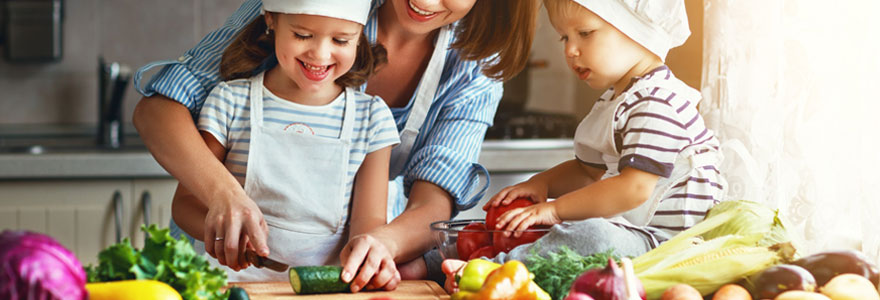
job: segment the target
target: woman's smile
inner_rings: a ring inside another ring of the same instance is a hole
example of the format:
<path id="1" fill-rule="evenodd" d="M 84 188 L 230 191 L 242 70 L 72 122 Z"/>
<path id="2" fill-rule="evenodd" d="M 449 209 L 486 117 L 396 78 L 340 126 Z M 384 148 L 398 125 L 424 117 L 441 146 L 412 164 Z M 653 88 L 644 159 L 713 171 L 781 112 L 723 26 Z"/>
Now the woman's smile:
<path id="1" fill-rule="evenodd" d="M 408 4 L 407 7 L 408 7 L 407 11 L 410 17 L 416 21 L 423 22 L 430 20 L 440 14 L 439 13 L 426 10 L 420 8 L 415 5 L 412 0 L 406 0 Z"/>

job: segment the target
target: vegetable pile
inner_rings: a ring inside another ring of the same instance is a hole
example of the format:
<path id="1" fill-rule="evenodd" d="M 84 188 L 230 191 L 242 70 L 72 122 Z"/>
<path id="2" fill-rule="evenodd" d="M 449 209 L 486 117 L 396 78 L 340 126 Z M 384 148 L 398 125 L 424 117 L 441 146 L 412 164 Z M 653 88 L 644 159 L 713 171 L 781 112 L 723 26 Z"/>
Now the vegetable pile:
<path id="1" fill-rule="evenodd" d="M 509 299 L 532 300 L 551 300 L 550 296 L 532 280 L 533 276 L 524 264 L 516 260 L 509 261 L 502 265 L 480 259 L 475 259 L 468 262 L 463 269 L 461 276 L 458 280 L 459 290 L 452 295 L 452 300 L 500 300 Z"/>
<path id="2" fill-rule="evenodd" d="M 183 299 L 201 299 L 210 300 L 227 298 L 226 293 L 219 290 L 226 285 L 226 275 L 224 271 L 210 266 L 204 257 L 197 254 L 186 239 L 174 239 L 169 233 L 168 229 L 159 229 L 154 225 L 141 228 L 149 236 L 142 250 L 137 250 L 132 247 L 128 239 L 102 250 L 98 255 L 99 263 L 98 267 L 88 266 L 86 270 L 89 282 L 115 281 L 134 279 L 151 279 L 166 283 L 179 292 Z"/>
<path id="3" fill-rule="evenodd" d="M 86 275 L 73 253 L 49 236 L 37 233 L 25 231 L 15 231 L 5 230 L 0 235 L 0 299 L 87 299 L 87 294 L 85 288 Z"/>
<path id="4" fill-rule="evenodd" d="M 588 256 L 582 256 L 567 247 L 561 246 L 558 252 L 551 252 L 547 257 L 543 257 L 532 252 L 526 262 L 528 267 L 535 275 L 534 281 L 551 295 L 553 299 L 562 299 L 566 297 L 572 284 L 577 277 L 588 270 L 594 269 L 605 268 L 610 258 L 618 259 L 613 253 L 613 249 L 600 253 Z"/>

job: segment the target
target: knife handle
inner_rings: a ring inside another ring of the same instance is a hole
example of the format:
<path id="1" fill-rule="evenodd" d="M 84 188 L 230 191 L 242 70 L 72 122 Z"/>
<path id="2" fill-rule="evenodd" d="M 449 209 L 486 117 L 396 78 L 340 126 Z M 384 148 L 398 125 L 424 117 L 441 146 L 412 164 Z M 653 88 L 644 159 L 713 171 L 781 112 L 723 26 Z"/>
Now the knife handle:
<path id="1" fill-rule="evenodd" d="M 250 250 L 246 250 L 245 253 L 245 259 L 250 263 L 256 267 L 261 268 L 265 267 L 264 266 L 263 257 L 257 255 L 254 251 Z"/>

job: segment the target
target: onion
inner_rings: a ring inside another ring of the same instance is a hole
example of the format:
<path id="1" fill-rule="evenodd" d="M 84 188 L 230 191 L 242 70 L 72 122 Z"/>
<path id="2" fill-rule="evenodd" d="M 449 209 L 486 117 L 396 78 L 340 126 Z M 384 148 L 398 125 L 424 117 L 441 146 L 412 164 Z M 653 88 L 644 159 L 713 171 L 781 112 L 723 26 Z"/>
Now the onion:
<path id="1" fill-rule="evenodd" d="M 613 259 L 609 257 L 609 261 L 605 269 L 596 268 L 588 270 L 576 278 L 571 287 L 570 293 L 581 293 L 586 294 L 597 300 L 624 300 L 628 299 L 627 288 L 624 273 Z M 646 299 L 644 288 L 640 283 L 636 283 L 636 289 L 639 294 L 638 298 Z"/>
<path id="2" fill-rule="evenodd" d="M 86 274 L 80 263 L 72 253 L 52 238 L 43 234 L 24 231 L 13 231 L 5 230 L 0 235 L 0 299 L 74 299 L 78 300 L 87 299 L 87 294 L 85 290 Z"/>

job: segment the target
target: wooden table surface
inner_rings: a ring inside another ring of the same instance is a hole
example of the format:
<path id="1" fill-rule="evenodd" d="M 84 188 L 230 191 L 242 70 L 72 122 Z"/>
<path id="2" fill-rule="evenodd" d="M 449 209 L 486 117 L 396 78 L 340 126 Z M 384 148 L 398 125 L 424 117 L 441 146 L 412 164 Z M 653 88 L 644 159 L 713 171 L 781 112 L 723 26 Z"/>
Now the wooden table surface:
<path id="1" fill-rule="evenodd" d="M 325 300 L 329 299 L 350 300 L 366 300 L 386 297 L 397 300 L 447 300 L 451 298 L 438 284 L 432 281 L 420 280 L 404 280 L 399 285 L 395 291 L 371 291 L 355 293 L 322 294 L 314 295 L 296 295 L 288 282 L 251 282 L 231 283 L 230 286 L 237 286 L 245 289 L 252 300 L 273 299 L 314 300 Z"/>

